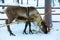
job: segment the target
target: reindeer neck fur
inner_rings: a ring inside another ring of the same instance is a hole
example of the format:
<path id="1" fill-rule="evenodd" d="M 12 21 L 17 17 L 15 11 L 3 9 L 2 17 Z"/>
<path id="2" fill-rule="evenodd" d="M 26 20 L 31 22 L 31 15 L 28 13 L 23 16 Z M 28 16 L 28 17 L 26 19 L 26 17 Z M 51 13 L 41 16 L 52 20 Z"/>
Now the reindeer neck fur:
<path id="1" fill-rule="evenodd" d="M 36 14 L 36 17 L 34 17 L 34 21 L 35 19 L 34 23 L 35 25 L 40 26 L 42 21 L 42 19 L 40 15 L 41 14 Z"/>

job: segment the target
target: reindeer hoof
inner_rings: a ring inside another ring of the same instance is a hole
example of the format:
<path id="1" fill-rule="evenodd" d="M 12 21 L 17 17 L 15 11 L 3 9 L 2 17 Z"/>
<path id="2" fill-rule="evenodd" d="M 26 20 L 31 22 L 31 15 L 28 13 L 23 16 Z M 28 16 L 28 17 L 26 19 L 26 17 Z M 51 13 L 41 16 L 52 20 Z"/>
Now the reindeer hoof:
<path id="1" fill-rule="evenodd" d="M 27 34 L 29 33 L 23 32 L 23 34 Z"/>
<path id="2" fill-rule="evenodd" d="M 29 34 L 35 34 L 33 32 L 29 32 Z"/>
<path id="3" fill-rule="evenodd" d="M 17 36 L 15 34 L 11 33 L 10 36 Z"/>
<path id="4" fill-rule="evenodd" d="M 33 34 L 32 30 L 31 32 L 30 30 L 29 34 Z"/>

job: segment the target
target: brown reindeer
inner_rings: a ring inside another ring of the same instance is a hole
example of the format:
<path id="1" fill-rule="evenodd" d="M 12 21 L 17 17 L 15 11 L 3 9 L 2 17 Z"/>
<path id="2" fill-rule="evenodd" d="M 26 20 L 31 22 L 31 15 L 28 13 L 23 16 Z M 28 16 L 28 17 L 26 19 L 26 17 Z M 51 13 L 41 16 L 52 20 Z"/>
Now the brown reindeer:
<path id="1" fill-rule="evenodd" d="M 14 20 L 18 21 L 19 20 L 23 22 L 26 22 L 24 31 L 22 32 L 26 34 L 27 34 L 26 31 L 27 25 L 29 25 L 29 33 L 32 33 L 31 28 L 31 22 L 35 23 L 36 25 L 40 27 L 41 26 L 43 27 L 41 29 L 45 34 L 48 33 L 47 27 L 48 29 L 48 27 L 42 19 L 39 13 L 36 9 L 37 8 L 32 7 L 28 7 L 16 6 L 11 6 L 7 7 L 7 9 L 5 11 L 6 14 L 8 18 L 6 21 L 6 24 L 8 24 L 12 23 L 13 19 Z M 14 35 L 15 37 L 15 34 L 13 34 L 10 28 L 10 25 L 7 25 L 7 28 L 10 34 L 10 35 Z M 29 8 L 29 12 L 28 10 Z"/>

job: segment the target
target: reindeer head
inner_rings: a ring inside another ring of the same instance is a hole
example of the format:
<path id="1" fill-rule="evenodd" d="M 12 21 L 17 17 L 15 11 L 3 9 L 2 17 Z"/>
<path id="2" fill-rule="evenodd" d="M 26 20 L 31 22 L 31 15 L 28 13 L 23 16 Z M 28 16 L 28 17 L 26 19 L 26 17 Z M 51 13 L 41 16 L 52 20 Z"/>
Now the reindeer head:
<path id="1" fill-rule="evenodd" d="M 39 26 L 39 27 L 46 35 L 50 30 L 49 26 L 50 27 L 46 22 L 47 21 L 42 20 L 41 16 L 40 15 L 40 14 L 35 15 L 37 16 L 33 16 L 35 17 L 34 20 L 34 24 L 38 26 Z"/>
<path id="2" fill-rule="evenodd" d="M 45 22 L 47 21 L 42 21 L 41 24 L 41 29 L 46 35 L 49 31 L 50 33 L 50 26 Z"/>

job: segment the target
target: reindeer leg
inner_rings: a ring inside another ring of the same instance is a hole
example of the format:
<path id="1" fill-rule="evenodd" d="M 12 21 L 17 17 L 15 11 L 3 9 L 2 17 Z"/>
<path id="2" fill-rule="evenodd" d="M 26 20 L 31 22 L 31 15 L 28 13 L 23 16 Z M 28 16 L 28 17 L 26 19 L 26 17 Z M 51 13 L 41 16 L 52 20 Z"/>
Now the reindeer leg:
<path id="1" fill-rule="evenodd" d="M 9 34 L 15 36 L 15 34 L 13 34 L 10 28 L 10 25 L 7 25 L 8 32 L 11 33 Z M 8 21 L 9 20 L 6 20 L 6 24 L 9 24 Z"/>
<path id="2" fill-rule="evenodd" d="M 28 22 L 26 22 L 24 32 L 23 30 L 23 35 L 24 33 L 27 34 L 26 31 L 27 25 L 28 27 Z"/>
<path id="3" fill-rule="evenodd" d="M 9 25 L 7 26 L 8 32 L 9 32 L 11 37 L 11 35 L 15 36 L 15 34 L 13 34 L 11 30 Z"/>
<path id="4" fill-rule="evenodd" d="M 26 29 L 29 23 L 29 33 L 32 33 L 33 34 L 31 30 L 31 25 L 30 21 L 27 21 L 25 25 L 25 29 L 24 29 L 23 33 L 27 34 L 26 31 Z"/>
<path id="5" fill-rule="evenodd" d="M 32 33 L 33 35 L 31 28 L 31 24 L 29 20 L 29 33 Z"/>

